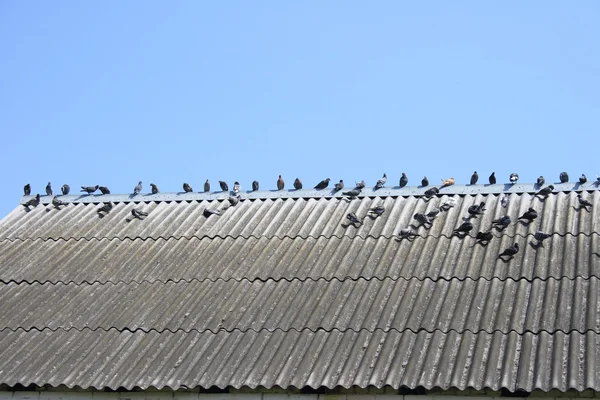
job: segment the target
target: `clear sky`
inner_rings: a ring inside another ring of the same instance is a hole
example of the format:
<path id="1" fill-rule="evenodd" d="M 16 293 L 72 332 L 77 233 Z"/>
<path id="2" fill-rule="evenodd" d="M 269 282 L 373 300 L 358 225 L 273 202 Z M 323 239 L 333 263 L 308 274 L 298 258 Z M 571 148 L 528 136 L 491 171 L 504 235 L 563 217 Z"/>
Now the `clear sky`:
<path id="1" fill-rule="evenodd" d="M 107 185 L 113 193 L 130 192 L 138 181 L 157 183 L 162 191 L 180 191 L 185 180 L 198 192 L 205 179 L 239 181 L 246 190 L 256 178 L 264 189 L 274 189 L 280 173 L 289 187 L 297 175 L 310 187 L 325 177 L 350 183 L 362 179 L 371 185 L 386 171 L 389 185 L 397 185 L 401 172 L 407 172 L 410 186 L 427 174 L 432 184 L 450 176 L 465 184 L 476 169 L 484 182 L 493 170 L 504 183 L 513 170 L 530 183 L 541 173 L 554 182 L 563 169 L 575 180 L 584 171 L 592 180 L 600 171 L 600 1 L 483 2 L 479 1 L 383 2 L 335 1 L 210 2 L 190 1 L 5 1 L 0 2 L 0 120 L 2 181 L 0 185 L 0 219 L 18 205 L 24 183 L 32 183 L 34 193 L 43 191 L 49 180 L 57 192 L 61 185 Z"/>

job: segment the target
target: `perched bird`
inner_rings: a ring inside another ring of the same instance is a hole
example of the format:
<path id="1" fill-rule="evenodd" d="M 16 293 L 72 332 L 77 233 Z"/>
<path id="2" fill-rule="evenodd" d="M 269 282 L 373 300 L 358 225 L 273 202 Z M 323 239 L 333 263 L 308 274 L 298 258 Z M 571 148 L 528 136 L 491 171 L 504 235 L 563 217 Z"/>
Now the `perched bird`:
<path id="1" fill-rule="evenodd" d="M 314 188 L 317 189 L 324 189 L 328 186 L 330 179 L 331 178 L 326 178 L 318 183 Z"/>
<path id="2" fill-rule="evenodd" d="M 436 187 L 432 187 L 424 192 L 424 196 L 427 198 L 430 198 L 438 194 L 439 193 L 439 189 Z"/>
<path id="3" fill-rule="evenodd" d="M 365 189 L 366 184 L 363 179 L 359 182 L 355 182 L 355 189 L 361 189 L 361 191 L 364 187 Z"/>
<path id="4" fill-rule="evenodd" d="M 585 174 L 584 175 L 583 173 L 579 179 L 580 184 L 582 185 L 586 183 L 587 183 L 587 178 Z"/>
<path id="5" fill-rule="evenodd" d="M 537 218 L 538 214 L 537 211 L 532 208 L 529 208 L 527 212 L 526 212 L 520 217 L 517 219 L 522 220 L 524 219 L 527 220 L 529 224 L 530 223 Z"/>
<path id="6" fill-rule="evenodd" d="M 70 186 L 67 184 L 63 184 L 61 188 L 61 191 L 63 195 L 68 195 L 70 191 Z"/>
<path id="7" fill-rule="evenodd" d="M 491 172 L 493 173 L 489 176 L 489 184 L 493 184 L 492 185 L 496 184 L 496 180 L 497 181 L 495 176 L 495 172 Z"/>
<path id="8" fill-rule="evenodd" d="M 236 206 L 238 204 L 240 200 L 240 196 L 239 195 L 237 196 L 229 196 L 228 200 L 231 206 Z"/>
<path id="9" fill-rule="evenodd" d="M 160 192 L 158 186 L 156 184 L 152 183 L 150 184 L 151 188 L 151 193 L 154 194 L 158 194 Z"/>
<path id="10" fill-rule="evenodd" d="M 285 183 L 281 175 L 279 175 L 279 177 L 277 181 L 277 189 L 279 190 L 283 190 L 285 185 Z"/>
<path id="11" fill-rule="evenodd" d="M 492 220 L 492 224 L 497 227 L 501 230 L 505 229 L 508 225 L 512 222 L 510 217 L 508 215 L 501 217 L 502 218 Z"/>
<path id="12" fill-rule="evenodd" d="M 302 181 L 298 178 L 297 177 L 294 181 L 293 185 L 296 190 L 301 190 L 303 186 L 302 183 Z"/>
<path id="13" fill-rule="evenodd" d="M 259 182 L 255 180 L 255 181 L 252 182 L 252 191 L 258 191 L 259 189 Z"/>
<path id="14" fill-rule="evenodd" d="M 518 243 L 514 243 L 514 245 L 504 250 L 498 257 L 504 261 L 507 261 L 513 258 L 514 255 L 518 253 L 519 249 L 519 247 Z M 504 257 L 508 257 L 508 260 L 504 260 Z"/>
<path id="15" fill-rule="evenodd" d="M 204 209 L 203 214 L 206 218 L 210 217 L 211 215 L 215 215 L 220 216 L 221 214 L 220 210 L 216 209 L 210 209 L 206 208 L 208 209 Z"/>
<path id="16" fill-rule="evenodd" d="M 511 173 L 509 177 L 510 182 L 513 184 L 514 184 L 518 181 L 519 177 L 520 176 L 516 173 Z"/>
<path id="17" fill-rule="evenodd" d="M 506 193 L 505 193 L 501 200 L 501 205 L 503 208 L 507 208 L 508 207 L 509 201 L 510 196 Z"/>
<path id="18" fill-rule="evenodd" d="M 193 190 L 191 186 L 187 183 L 183 183 L 183 189 L 185 193 L 193 192 Z"/>
<path id="19" fill-rule="evenodd" d="M 406 186 L 408 182 L 408 179 L 405 173 L 403 172 L 401 177 L 399 183 L 400 188 L 402 188 Z"/>
<path id="20" fill-rule="evenodd" d="M 106 213 L 110 212 L 112 210 L 113 206 L 112 202 L 107 202 L 109 203 L 105 203 L 96 211 L 99 213 L 105 212 Z"/>
<path id="21" fill-rule="evenodd" d="M 456 206 L 456 199 L 454 198 L 450 198 L 440 206 L 440 210 L 444 211 L 448 211 L 452 208 Z"/>
<path id="22" fill-rule="evenodd" d="M 428 228 L 432 226 L 432 219 L 425 214 L 421 213 L 417 213 L 412 217 L 416 220 L 422 225 Z"/>
<path id="23" fill-rule="evenodd" d="M 475 185 L 477 182 L 479 177 L 477 171 L 474 171 L 474 172 L 471 177 L 470 182 L 471 185 Z"/>
<path id="24" fill-rule="evenodd" d="M 57 197 L 59 196 L 54 196 L 52 200 L 52 203 L 55 208 L 60 209 L 60 206 L 66 205 L 66 203 L 62 201 Z"/>
<path id="25" fill-rule="evenodd" d="M 419 235 L 411 229 L 401 229 L 400 233 L 399 231 L 399 236 L 404 239 L 409 239 L 407 240 L 411 241 L 416 237 Z"/>
<path id="26" fill-rule="evenodd" d="M 143 219 L 143 217 L 147 217 L 148 216 L 148 212 L 146 212 L 140 209 L 134 208 L 131 211 L 131 215 L 132 213 L 133 217 L 139 219 Z"/>
<path id="27" fill-rule="evenodd" d="M 233 192 L 236 194 L 240 192 L 241 191 L 241 187 L 239 183 L 240 182 L 235 181 L 234 184 L 233 188 Z"/>
<path id="28" fill-rule="evenodd" d="M 592 208 L 593 204 L 582 197 L 581 194 L 579 194 L 577 195 L 580 206 L 586 209 L 587 212 L 589 206 L 589 208 Z"/>
<path id="29" fill-rule="evenodd" d="M 205 194 L 206 192 L 210 192 L 210 188 L 211 188 L 209 180 L 207 179 L 204 184 L 204 190 Z"/>
<path id="30" fill-rule="evenodd" d="M 481 232 L 481 231 L 477 233 L 476 237 L 476 241 L 481 244 L 486 244 L 493 239 L 494 236 L 493 236 L 492 232 Z"/>
<path id="31" fill-rule="evenodd" d="M 438 216 L 441 211 L 441 208 L 437 208 L 430 211 L 425 215 L 432 221 Z"/>
<path id="32" fill-rule="evenodd" d="M 142 189 L 142 181 L 139 181 L 137 185 L 134 187 L 133 194 L 134 196 L 140 193 Z"/>
<path id="33" fill-rule="evenodd" d="M 358 224 L 360 225 L 364 224 L 363 223 L 357 216 L 354 212 L 351 212 L 347 214 L 346 218 L 354 225 Z"/>
<path id="34" fill-rule="evenodd" d="M 477 218 L 478 215 L 482 215 L 485 210 L 485 202 L 482 202 L 478 205 L 473 205 L 467 208 L 469 209 L 467 210 L 470 215 L 476 218 Z"/>
<path id="35" fill-rule="evenodd" d="M 442 183 L 441 188 L 442 188 L 456 184 L 454 178 L 449 178 L 445 180 L 442 180 Z"/>
<path id="36" fill-rule="evenodd" d="M 40 195 L 38 192 L 35 197 L 29 200 L 25 203 L 22 205 L 27 208 L 32 207 L 30 206 L 37 207 L 40 203 Z"/>
<path id="37" fill-rule="evenodd" d="M 24 196 L 28 196 L 31 195 L 31 186 L 30 184 L 26 184 L 25 186 L 24 184 Z"/>
<path id="38" fill-rule="evenodd" d="M 89 194 L 91 194 L 95 192 L 99 187 L 98 185 L 94 186 L 81 186 L 82 189 L 81 192 L 86 192 Z"/>
<path id="39" fill-rule="evenodd" d="M 453 230 L 453 233 L 457 235 L 462 234 L 466 235 L 467 233 L 471 231 L 474 227 L 472 223 L 468 221 L 465 221 L 467 222 L 462 223 L 459 227 Z"/>
<path id="40" fill-rule="evenodd" d="M 385 184 L 387 180 L 387 176 L 385 172 L 382 177 L 382 178 L 377 181 L 374 189 L 376 190 L 381 188 L 384 187 Z"/>
<path id="41" fill-rule="evenodd" d="M 343 180 L 340 180 L 339 182 L 334 185 L 334 191 L 338 191 L 343 189 L 344 187 L 344 185 Z"/>
<path id="42" fill-rule="evenodd" d="M 544 185 L 545 181 L 544 177 L 541 174 L 537 179 L 537 186 L 540 187 Z"/>
<path id="43" fill-rule="evenodd" d="M 424 176 L 421 182 L 421 184 L 424 188 L 425 187 L 429 185 L 429 182 L 426 176 Z"/>
<path id="44" fill-rule="evenodd" d="M 46 195 L 51 196 L 53 193 L 51 185 L 51 181 L 50 183 L 49 181 L 45 188 L 46 194 Z"/>
<path id="45" fill-rule="evenodd" d="M 534 238 L 538 241 L 538 244 L 540 244 L 546 239 L 551 237 L 553 235 L 551 234 L 547 234 L 541 231 L 539 231 L 534 234 Z"/>
<path id="46" fill-rule="evenodd" d="M 538 196 L 546 198 L 547 197 L 551 194 L 554 189 L 554 186 L 552 185 L 548 185 L 548 186 L 543 188 L 536 193 L 535 196 Z"/>
<path id="47" fill-rule="evenodd" d="M 375 207 L 374 207 L 369 210 L 369 213 L 375 215 L 377 218 L 377 216 L 381 216 L 385 211 L 385 207 L 383 205 L 379 205 Z"/>
<path id="48" fill-rule="evenodd" d="M 221 190 L 225 192 L 229 191 L 228 186 L 228 184 L 227 183 L 223 181 L 219 181 L 219 183 Z"/>
<path id="49" fill-rule="evenodd" d="M 569 181 L 569 177 L 567 173 L 565 172 L 561 172 L 559 176 L 560 182 L 563 183 L 567 183 Z"/>
<path id="50" fill-rule="evenodd" d="M 342 192 L 342 195 L 351 197 L 350 198 L 350 199 L 354 199 L 361 193 L 361 189 L 358 189 L 356 188 L 346 192 Z"/>
<path id="51" fill-rule="evenodd" d="M 99 189 L 103 195 L 110 194 L 110 191 L 108 187 L 103 186 L 99 186 Z"/>

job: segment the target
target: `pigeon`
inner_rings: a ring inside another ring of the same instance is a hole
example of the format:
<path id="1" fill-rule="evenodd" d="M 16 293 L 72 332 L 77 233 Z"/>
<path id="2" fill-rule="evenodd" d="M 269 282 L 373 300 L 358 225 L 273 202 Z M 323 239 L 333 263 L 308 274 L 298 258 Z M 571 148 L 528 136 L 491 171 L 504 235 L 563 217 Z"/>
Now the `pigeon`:
<path id="1" fill-rule="evenodd" d="M 384 187 L 385 184 L 387 180 L 387 176 L 385 172 L 382 177 L 382 178 L 377 181 L 374 189 L 377 190 L 383 187 Z"/>
<path id="2" fill-rule="evenodd" d="M 497 181 L 495 176 L 495 172 L 491 172 L 493 173 L 489 176 L 489 184 L 494 185 L 495 185 Z"/>
<path id="3" fill-rule="evenodd" d="M 592 208 L 593 204 L 582 197 L 580 193 L 576 196 L 578 197 L 578 201 L 581 207 L 586 208 L 584 209 L 588 210 L 588 207 Z"/>
<path id="4" fill-rule="evenodd" d="M 210 186 L 211 188 L 209 180 L 207 179 L 204 184 L 204 191 L 205 193 L 210 192 Z"/>
<path id="5" fill-rule="evenodd" d="M 148 213 L 140 209 L 134 208 L 131 210 L 131 214 L 132 214 L 134 218 L 140 219 L 144 219 L 141 217 L 147 217 L 148 215 Z"/>
<path id="6" fill-rule="evenodd" d="M 442 183 L 441 188 L 442 188 L 456 184 L 454 178 L 449 178 L 445 180 L 442 180 Z"/>
<path id="7" fill-rule="evenodd" d="M 350 198 L 350 199 L 354 199 L 361 193 L 361 189 L 358 189 L 356 188 L 346 192 L 342 192 L 342 195 L 351 197 Z"/>
<path id="8" fill-rule="evenodd" d="M 343 189 L 344 187 L 344 185 L 343 180 L 340 180 L 339 182 L 334 185 L 334 191 L 338 191 Z"/>
<path id="9" fill-rule="evenodd" d="M 101 207 L 96 211 L 99 213 L 105 212 L 106 213 L 110 212 L 112 210 L 113 206 L 112 202 L 107 202 L 109 203 L 104 203 L 102 207 Z"/>
<path id="10" fill-rule="evenodd" d="M 432 222 L 431 218 L 426 215 L 422 213 L 417 213 L 412 217 L 416 220 L 422 225 L 428 228 L 432 226 Z"/>
<path id="11" fill-rule="evenodd" d="M 68 195 L 70 191 L 70 186 L 67 184 L 63 184 L 61 188 L 61 191 L 63 195 Z"/>
<path id="12" fill-rule="evenodd" d="M 158 186 L 156 184 L 152 183 L 150 184 L 151 188 L 151 193 L 154 194 L 158 194 L 160 192 Z"/>
<path id="13" fill-rule="evenodd" d="M 551 234 L 547 234 L 541 231 L 539 231 L 534 234 L 534 238 L 541 244 L 544 240 L 551 237 L 553 235 Z"/>
<path id="14" fill-rule="evenodd" d="M 543 188 L 536 193 L 535 196 L 543 197 L 545 198 L 549 196 L 552 192 L 554 190 L 554 186 L 552 185 L 548 185 L 547 187 Z"/>
<path id="15" fill-rule="evenodd" d="M 507 208 L 509 203 L 509 198 L 511 197 L 507 194 L 504 194 L 504 195 L 501 200 L 501 205 L 503 208 Z"/>
<path id="16" fill-rule="evenodd" d="M 53 193 L 51 185 L 51 181 L 50 183 L 49 181 L 45 188 L 46 194 L 46 195 L 51 196 Z"/>
<path id="17" fill-rule="evenodd" d="M 223 181 L 219 181 L 219 184 L 222 191 L 226 192 L 230 189 L 228 189 L 228 185 L 227 183 Z"/>
<path id="18" fill-rule="evenodd" d="M 544 185 L 545 181 L 544 177 L 541 174 L 537 179 L 537 186 L 540 187 Z"/>
<path id="19" fill-rule="evenodd" d="M 277 189 L 279 190 L 283 190 L 285 185 L 285 183 L 281 175 L 279 175 L 279 177 L 277 181 Z"/>
<path id="20" fill-rule="evenodd" d="M 429 182 L 426 176 L 424 176 L 421 182 L 421 184 L 424 188 L 425 187 L 429 185 Z"/>
<path id="21" fill-rule="evenodd" d="M 524 219 L 527 220 L 529 224 L 530 223 L 537 218 L 538 214 L 533 208 L 529 208 L 527 212 L 526 212 L 520 217 L 517 219 L 522 220 Z"/>
<path id="22" fill-rule="evenodd" d="M 377 218 L 377 216 L 381 216 L 385 211 L 385 207 L 383 205 L 379 205 L 375 207 L 374 207 L 369 210 L 369 213 L 375 215 Z"/>
<path id="23" fill-rule="evenodd" d="M 432 221 L 438 216 L 441 211 L 441 209 L 439 208 L 435 209 L 434 209 L 427 213 L 426 216 Z"/>
<path id="24" fill-rule="evenodd" d="M 585 174 L 584 175 L 583 173 L 579 179 L 580 184 L 582 185 L 586 183 L 587 183 L 587 178 Z"/>
<path id="25" fill-rule="evenodd" d="M 518 253 L 519 249 L 519 247 L 518 243 L 514 243 L 514 245 L 504 250 L 498 257 L 504 261 L 507 261 L 513 258 L 514 255 Z M 504 257 L 508 257 L 508 260 L 504 260 Z"/>
<path id="26" fill-rule="evenodd" d="M 569 181 L 569 177 L 567 173 L 565 172 L 561 172 L 559 176 L 560 182 L 563 183 L 567 183 Z"/>
<path id="27" fill-rule="evenodd" d="M 235 181 L 234 184 L 233 188 L 233 192 L 236 194 L 240 192 L 241 191 L 241 187 L 239 183 L 240 182 Z"/>
<path id="28" fill-rule="evenodd" d="M 404 239 L 405 238 L 411 241 L 416 237 L 419 235 L 411 229 L 401 229 L 400 233 L 399 231 L 399 236 Z"/>
<path id="29" fill-rule="evenodd" d="M 206 218 L 210 217 L 211 215 L 215 215 L 220 216 L 221 214 L 220 210 L 216 209 L 210 209 L 206 208 L 208 209 L 204 209 L 203 214 Z"/>
<path id="30" fill-rule="evenodd" d="M 474 226 L 473 225 L 471 222 L 467 221 L 463 223 L 459 226 L 459 227 L 453 230 L 453 233 L 457 235 L 461 234 L 461 233 L 465 235 L 472 230 Z"/>
<path id="31" fill-rule="evenodd" d="M 302 181 L 298 178 L 297 177 L 294 181 L 293 185 L 296 190 L 301 190 L 303 186 L 302 183 Z"/>
<path id="32" fill-rule="evenodd" d="M 193 192 L 193 190 L 191 186 L 187 183 L 183 183 L 183 189 L 185 193 Z"/>
<path id="33" fill-rule="evenodd" d="M 440 210 L 444 211 L 448 211 L 452 208 L 456 206 L 456 199 L 452 198 L 450 198 L 440 206 Z"/>
<path id="34" fill-rule="evenodd" d="M 324 189 L 328 186 L 330 179 L 331 178 L 326 178 L 318 183 L 314 188 L 317 189 Z"/>
<path id="35" fill-rule="evenodd" d="M 230 196 L 228 199 L 229 202 L 231 206 L 235 206 L 239 203 L 240 199 L 240 198 L 239 194 L 238 196 Z"/>
<path id="36" fill-rule="evenodd" d="M 142 181 L 139 181 L 137 185 L 134 187 L 133 194 L 134 196 L 140 193 L 142 189 Z"/>
<path id="37" fill-rule="evenodd" d="M 509 177 L 510 182 L 513 184 L 514 184 L 518 181 L 519 177 L 520 176 L 516 173 L 511 173 Z"/>
<path id="38" fill-rule="evenodd" d="M 497 227 L 501 230 L 505 229 L 508 225 L 512 222 L 510 217 L 508 215 L 501 217 L 502 218 L 492 220 L 492 224 Z"/>
<path id="39" fill-rule="evenodd" d="M 30 196 L 31 194 L 31 186 L 30 184 L 26 184 L 24 187 L 24 196 Z"/>
<path id="40" fill-rule="evenodd" d="M 471 177 L 470 182 L 471 185 L 475 185 L 477 182 L 479 177 L 477 171 L 474 171 L 474 172 Z"/>
<path id="41" fill-rule="evenodd" d="M 363 179 L 359 182 L 355 182 L 355 189 L 361 189 L 361 191 L 364 187 L 365 189 L 366 184 Z"/>
<path id="42" fill-rule="evenodd" d="M 424 196 L 427 198 L 430 198 L 438 194 L 439 193 L 439 189 L 436 187 L 432 187 L 424 192 Z"/>
<path id="43" fill-rule="evenodd" d="M 89 194 L 91 194 L 95 192 L 99 187 L 98 185 L 94 186 L 81 186 L 82 189 L 81 192 L 86 192 Z"/>
<path id="44" fill-rule="evenodd" d="M 405 173 L 403 172 L 401 177 L 399 183 L 400 188 L 402 188 L 406 186 L 408 182 L 408 179 Z"/>
<path id="45" fill-rule="evenodd" d="M 493 236 L 492 232 L 478 232 L 476 236 L 476 241 L 481 244 L 486 244 L 493 239 L 494 236 Z"/>
<path id="46" fill-rule="evenodd" d="M 255 181 L 252 182 L 252 191 L 258 191 L 259 189 L 259 182 L 255 180 Z"/>
<path id="47" fill-rule="evenodd" d="M 52 200 L 52 203 L 55 208 L 60 209 L 60 206 L 66 205 L 66 203 L 62 201 L 57 197 L 59 196 L 54 196 Z"/>
<path id="48" fill-rule="evenodd" d="M 40 203 L 40 196 L 39 192 L 36 196 L 25 203 L 22 205 L 27 208 L 32 207 L 30 206 L 37 207 Z"/>
<path id="49" fill-rule="evenodd" d="M 473 205 L 467 208 L 469 209 L 467 210 L 470 215 L 476 218 L 477 218 L 478 215 L 482 215 L 485 210 L 485 202 L 482 202 L 478 205 Z"/>
<path id="50" fill-rule="evenodd" d="M 364 224 L 363 223 L 357 216 L 354 212 L 351 212 L 347 214 L 346 218 L 354 225 L 358 224 L 360 225 Z"/>
<path id="51" fill-rule="evenodd" d="M 99 189 L 103 195 L 111 194 L 110 193 L 110 191 L 108 187 L 103 186 L 99 186 Z"/>

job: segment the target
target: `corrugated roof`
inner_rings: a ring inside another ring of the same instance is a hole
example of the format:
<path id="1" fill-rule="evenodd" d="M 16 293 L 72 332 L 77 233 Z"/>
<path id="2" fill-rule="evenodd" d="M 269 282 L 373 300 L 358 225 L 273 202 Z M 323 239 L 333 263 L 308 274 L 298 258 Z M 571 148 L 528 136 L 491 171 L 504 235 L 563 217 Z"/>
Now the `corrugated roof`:
<path id="1" fill-rule="evenodd" d="M 317 191 L 247 193 L 237 206 L 226 208 L 225 194 L 164 194 L 153 196 L 65 196 L 71 203 L 59 211 L 46 204 L 28 210 L 20 205 L 0 223 L 0 383 L 105 388 L 161 387 L 325 387 L 408 386 L 539 390 L 600 389 L 600 287 L 600 222 L 596 213 L 600 203 L 599 191 L 563 185 L 545 199 L 534 196 L 533 186 L 449 187 L 427 202 L 418 188 L 367 191 L 356 201 Z M 486 202 L 486 214 L 472 220 L 475 232 L 491 230 L 495 236 L 486 247 L 476 243 L 474 237 L 458 238 L 451 231 L 462 223 L 470 205 Z M 414 223 L 413 214 L 433 210 L 452 199 L 456 207 L 439 214 L 430 230 L 420 227 L 415 241 L 399 240 L 398 232 Z M 386 211 L 380 218 L 365 218 L 362 227 L 349 226 L 345 215 L 353 211 L 362 218 L 374 205 L 385 205 Z M 509 263 L 498 259 L 498 254 L 516 241 L 522 248 Z M 514 222 L 504 231 L 491 229 L 491 220 L 508 214 Z M 540 216 L 530 225 L 515 222 L 531 206 Z M 97 203 L 105 199 L 115 202 L 114 210 L 100 218 Z M 537 230 L 553 234 L 540 248 L 534 245 Z M 151 213 L 145 220 L 130 219 L 134 206 Z M 577 193 L 594 203 L 591 211 L 579 208 Z M 204 208 L 223 208 L 222 216 L 203 217 Z M 500 204 L 506 191 L 509 206 Z"/>

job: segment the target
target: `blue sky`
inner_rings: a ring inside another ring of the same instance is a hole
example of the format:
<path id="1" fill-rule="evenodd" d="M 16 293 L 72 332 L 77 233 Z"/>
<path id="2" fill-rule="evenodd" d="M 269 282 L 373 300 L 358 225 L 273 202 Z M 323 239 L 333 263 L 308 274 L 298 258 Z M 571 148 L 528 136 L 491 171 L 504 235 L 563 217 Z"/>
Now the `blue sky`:
<path id="1" fill-rule="evenodd" d="M 297 175 L 310 187 L 325 177 L 348 182 L 363 179 L 372 185 L 385 171 L 394 186 L 404 171 L 414 185 L 426 174 L 434 184 L 451 175 L 464 184 L 476 169 L 484 181 L 492 170 L 503 183 L 514 170 L 527 182 L 542 174 L 554 182 L 563 169 L 575 180 L 583 171 L 592 179 L 599 173 L 600 78 L 600 1 L 467 2 L 323 2 L 214 2 L 184 1 L 26 2 L 14 0 L 0 2 L 0 133 L 2 138 L 0 216 L 6 215 L 18 204 L 24 183 L 31 183 L 34 191 L 43 193 L 48 180 L 55 186 L 108 185 L 113 193 L 130 192 L 138 181 L 157 183 L 162 191 L 180 191 L 184 180 L 199 191 L 205 179 L 240 181 L 246 190 L 256 178 L 264 189 L 274 189 L 280 173 L 289 187 Z"/>

